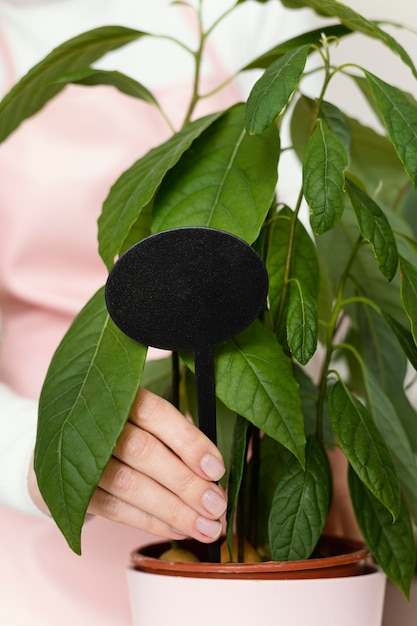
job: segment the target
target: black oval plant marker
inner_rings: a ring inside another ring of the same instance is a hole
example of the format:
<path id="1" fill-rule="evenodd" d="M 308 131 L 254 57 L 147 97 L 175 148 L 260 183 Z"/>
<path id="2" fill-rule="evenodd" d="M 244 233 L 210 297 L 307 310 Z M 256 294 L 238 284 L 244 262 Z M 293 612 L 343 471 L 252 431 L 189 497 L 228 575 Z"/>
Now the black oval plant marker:
<path id="1" fill-rule="evenodd" d="M 175 351 L 188 350 L 194 353 L 197 392 L 199 427 L 216 444 L 216 416 L 213 347 L 231 338 L 243 330 L 260 314 L 266 299 L 268 284 L 267 273 L 263 262 L 254 250 L 243 240 L 227 232 L 201 227 L 185 227 L 164 231 L 150 236 L 136 244 L 120 257 L 109 274 L 105 294 L 108 311 L 116 325 L 127 335 L 145 345 Z M 210 561 L 219 561 L 219 546 L 215 545 L 210 554 Z"/>

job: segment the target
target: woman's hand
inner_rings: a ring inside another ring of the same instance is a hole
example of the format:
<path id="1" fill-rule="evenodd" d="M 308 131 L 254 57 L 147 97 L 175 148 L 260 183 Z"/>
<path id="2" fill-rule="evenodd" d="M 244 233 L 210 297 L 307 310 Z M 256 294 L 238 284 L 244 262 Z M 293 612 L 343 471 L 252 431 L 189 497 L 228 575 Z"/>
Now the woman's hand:
<path id="1" fill-rule="evenodd" d="M 171 539 L 178 539 L 190 536 L 207 543 L 217 539 L 223 529 L 220 520 L 226 509 L 226 500 L 223 490 L 214 482 L 221 478 L 225 471 L 221 454 L 213 443 L 192 423 L 167 401 L 144 389 L 140 389 L 133 405 L 129 419 L 90 503 L 88 513 L 100 516 Z M 40 510 L 48 512 L 40 494 L 32 468 L 29 475 L 29 493 Z"/>
<path id="2" fill-rule="evenodd" d="M 226 510 L 226 501 L 224 493 L 215 483 L 225 472 L 221 455 L 213 443 L 167 401 L 144 389 L 140 389 L 131 411 L 129 419 L 89 506 L 88 512 L 171 539 L 191 536 L 203 542 L 210 542 L 219 537 L 222 530 L 220 519 Z"/>

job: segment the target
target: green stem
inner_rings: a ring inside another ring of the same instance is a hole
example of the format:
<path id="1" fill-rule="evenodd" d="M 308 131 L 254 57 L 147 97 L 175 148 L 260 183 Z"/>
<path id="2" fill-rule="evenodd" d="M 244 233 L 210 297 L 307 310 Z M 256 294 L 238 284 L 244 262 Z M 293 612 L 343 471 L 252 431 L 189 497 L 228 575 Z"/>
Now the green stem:
<path id="1" fill-rule="evenodd" d="M 303 185 L 299 194 L 294 212 L 293 219 L 291 223 L 290 235 L 283 280 L 283 287 L 280 298 L 275 326 L 275 332 L 277 333 L 281 323 L 287 295 L 289 282 L 291 274 L 291 267 L 295 243 L 295 236 L 297 221 L 304 195 Z M 310 136 L 313 131 L 317 120 L 319 117 L 322 104 L 329 82 L 332 76 L 330 69 L 329 49 L 325 46 L 317 49 L 323 59 L 325 72 L 325 76 L 320 94 L 316 106 L 310 130 Z"/>
<path id="2" fill-rule="evenodd" d="M 323 442 L 323 425 L 324 407 L 327 390 L 327 381 L 331 359 L 335 348 L 333 342 L 337 329 L 340 314 L 344 307 L 349 301 L 343 299 L 343 294 L 345 290 L 347 280 L 351 270 L 352 265 L 363 242 L 361 235 L 353 247 L 350 255 L 340 279 L 335 301 L 327 328 L 325 347 L 325 355 L 321 371 L 319 382 L 319 395 L 317 403 L 317 435 L 320 441 Z M 352 297 L 351 302 L 360 300 L 361 298 L 353 299 Z"/>
<path id="3" fill-rule="evenodd" d="M 208 94 L 202 95 L 199 92 L 200 85 L 201 69 L 205 45 L 208 38 L 214 30 L 228 14 L 234 10 L 237 4 L 233 5 L 217 18 L 206 31 L 204 31 L 202 10 L 203 0 L 199 0 L 199 4 L 197 12 L 199 39 L 199 44 L 197 50 L 192 53 L 195 65 L 193 87 L 192 93 L 188 109 L 185 115 L 182 126 L 183 128 L 189 123 L 191 119 L 197 104 L 202 98 L 205 98 L 219 91 L 235 78 L 231 77 Z"/>
<path id="4" fill-rule="evenodd" d="M 288 246 L 283 281 L 283 287 L 281 293 L 275 325 L 275 333 L 277 333 L 281 323 L 291 274 L 291 268 L 294 251 L 295 241 L 295 236 L 298 217 L 303 197 L 303 188 L 301 188 L 291 222 Z"/>
<path id="5" fill-rule="evenodd" d="M 252 425 L 251 431 L 252 435 L 251 440 L 252 445 L 251 468 L 249 491 L 249 506 L 255 510 L 249 512 L 248 532 L 247 534 L 249 542 L 252 546 L 257 547 L 257 539 L 258 531 L 257 527 L 258 517 L 257 512 L 259 497 L 260 462 L 260 430 Z"/>

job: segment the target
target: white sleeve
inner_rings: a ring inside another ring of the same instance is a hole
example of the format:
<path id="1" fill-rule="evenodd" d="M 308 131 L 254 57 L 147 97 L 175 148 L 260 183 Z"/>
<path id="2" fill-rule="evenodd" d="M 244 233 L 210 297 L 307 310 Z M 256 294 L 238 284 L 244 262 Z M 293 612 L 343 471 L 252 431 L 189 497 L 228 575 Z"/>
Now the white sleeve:
<path id="1" fill-rule="evenodd" d="M 4 385 L 0 383 L 0 504 L 5 505 L 29 514 L 46 517 L 36 506 L 30 497 L 28 490 L 28 473 L 35 444 L 36 435 L 38 403 L 34 400 L 21 397 Z"/>

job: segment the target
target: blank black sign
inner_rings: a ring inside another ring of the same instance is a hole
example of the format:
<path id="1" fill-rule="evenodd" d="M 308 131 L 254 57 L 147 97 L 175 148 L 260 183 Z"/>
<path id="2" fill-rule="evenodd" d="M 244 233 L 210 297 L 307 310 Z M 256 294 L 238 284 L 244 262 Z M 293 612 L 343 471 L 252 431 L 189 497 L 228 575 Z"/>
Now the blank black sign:
<path id="1" fill-rule="evenodd" d="M 248 244 L 232 234 L 212 228 L 196 227 L 186 227 L 164 231 L 150 236 L 136 244 L 121 256 L 110 273 L 106 287 L 106 304 L 113 321 L 127 335 L 145 345 L 171 350 L 200 350 L 221 343 L 237 334 L 250 324 L 261 312 L 266 298 L 268 282 L 266 270 L 262 260 Z"/>

